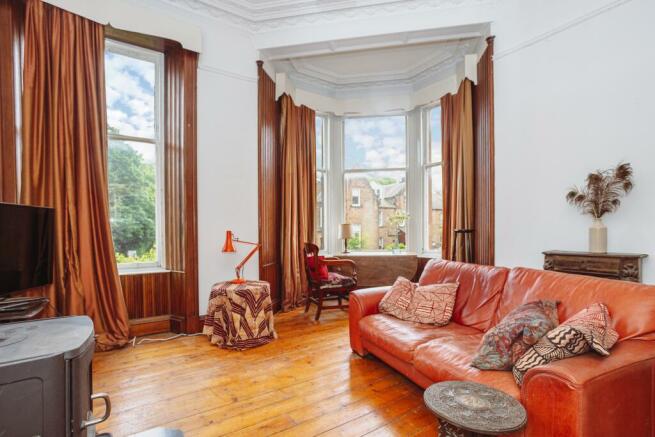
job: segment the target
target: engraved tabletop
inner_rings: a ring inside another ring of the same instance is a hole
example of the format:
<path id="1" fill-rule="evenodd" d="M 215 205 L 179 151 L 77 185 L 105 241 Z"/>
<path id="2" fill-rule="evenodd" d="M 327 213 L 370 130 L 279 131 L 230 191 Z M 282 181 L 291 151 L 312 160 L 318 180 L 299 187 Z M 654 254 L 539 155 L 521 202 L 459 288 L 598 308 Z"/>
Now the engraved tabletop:
<path id="1" fill-rule="evenodd" d="M 466 431 L 482 434 L 491 435 L 510 433 L 521 429 L 527 423 L 527 414 L 523 406 L 516 400 L 507 394 L 488 386 L 472 382 L 456 381 L 447 381 L 434 384 L 427 389 L 424 394 L 424 400 L 426 405 L 439 419 Z"/>

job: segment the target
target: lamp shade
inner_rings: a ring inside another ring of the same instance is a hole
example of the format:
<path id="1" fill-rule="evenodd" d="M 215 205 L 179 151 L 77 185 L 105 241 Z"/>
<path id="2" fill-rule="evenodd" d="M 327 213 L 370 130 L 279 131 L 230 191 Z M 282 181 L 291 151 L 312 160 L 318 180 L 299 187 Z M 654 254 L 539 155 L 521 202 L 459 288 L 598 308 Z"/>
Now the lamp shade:
<path id="1" fill-rule="evenodd" d="M 340 225 L 340 234 L 342 239 L 347 239 L 352 238 L 352 225 L 348 223 L 345 223 Z"/>
<path id="2" fill-rule="evenodd" d="M 228 230 L 226 232 L 226 237 L 223 248 L 222 247 L 222 252 L 236 252 L 236 251 L 233 245 L 233 238 L 232 231 Z"/>

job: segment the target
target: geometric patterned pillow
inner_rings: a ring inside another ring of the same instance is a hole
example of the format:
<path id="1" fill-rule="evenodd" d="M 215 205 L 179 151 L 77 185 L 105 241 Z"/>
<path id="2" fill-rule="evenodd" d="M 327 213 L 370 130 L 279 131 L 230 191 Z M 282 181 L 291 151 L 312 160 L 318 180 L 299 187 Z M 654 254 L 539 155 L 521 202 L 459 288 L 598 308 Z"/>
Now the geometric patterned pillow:
<path id="1" fill-rule="evenodd" d="M 405 319 L 408 307 L 411 301 L 412 294 L 415 287 L 413 283 L 404 277 L 398 277 L 395 282 L 379 303 L 379 308 L 380 312 L 392 315 L 400 319 Z"/>
<path id="2" fill-rule="evenodd" d="M 385 295 L 379 304 L 380 313 L 391 315 L 402 320 L 421 323 L 434 324 L 441 326 L 449 323 L 454 306 L 458 284 L 454 283 L 418 286 L 404 277 L 398 277 L 396 281 L 391 288 Z"/>
<path id="3" fill-rule="evenodd" d="M 524 304 L 516 308 L 509 313 L 494 327 L 485 334 L 471 363 L 473 367 L 485 370 L 510 370 L 514 364 L 530 347 L 536 343 L 548 332 L 558 325 L 557 301 L 541 300 Z"/>
<path id="4" fill-rule="evenodd" d="M 586 308 L 570 318 L 561 325 L 549 332 L 536 344 L 527 351 L 514 365 L 513 374 L 518 386 L 522 385 L 523 376 L 529 369 L 555 361 L 583 354 L 593 350 L 604 356 L 609 355 L 609 349 L 618 341 L 618 333 L 612 328 L 608 310 L 604 304 L 596 303 Z"/>
<path id="5" fill-rule="evenodd" d="M 456 298 L 456 294 L 459 284 L 455 283 L 448 283 L 444 284 L 433 284 L 422 286 L 417 286 L 414 291 L 408 310 L 411 315 L 411 320 L 419 323 L 434 324 L 438 326 L 443 326 L 449 324 L 452 315 Z"/>

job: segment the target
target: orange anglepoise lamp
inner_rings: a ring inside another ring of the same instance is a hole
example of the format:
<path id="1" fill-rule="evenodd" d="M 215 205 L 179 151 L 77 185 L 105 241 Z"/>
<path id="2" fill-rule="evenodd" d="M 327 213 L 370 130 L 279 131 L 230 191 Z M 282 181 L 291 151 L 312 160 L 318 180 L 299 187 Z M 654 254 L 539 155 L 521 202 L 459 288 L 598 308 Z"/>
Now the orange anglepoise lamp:
<path id="1" fill-rule="evenodd" d="M 239 284 L 246 283 L 246 279 L 243 278 L 243 270 L 245 265 L 250 259 L 260 248 L 260 244 L 244 241 L 236 237 L 234 237 L 232 231 L 228 230 L 226 232 L 226 237 L 222 252 L 229 253 L 237 252 L 232 242 L 235 242 L 255 246 L 239 264 L 235 268 L 237 278 L 229 282 Z"/>

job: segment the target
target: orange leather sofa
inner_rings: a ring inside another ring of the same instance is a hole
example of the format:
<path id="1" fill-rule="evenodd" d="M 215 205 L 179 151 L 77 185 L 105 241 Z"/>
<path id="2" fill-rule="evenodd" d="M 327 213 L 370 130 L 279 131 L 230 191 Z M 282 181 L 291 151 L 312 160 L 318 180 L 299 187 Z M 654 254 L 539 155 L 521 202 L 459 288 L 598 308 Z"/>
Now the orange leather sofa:
<path id="1" fill-rule="evenodd" d="M 528 422 L 524 430 L 514 435 L 537 436 L 553 436 L 626 437 L 655 436 L 655 286 L 523 268 L 510 269 L 434 260 L 428 263 L 419 281 L 421 285 L 456 281 L 460 284 L 451 323 L 443 327 L 406 322 L 378 312 L 378 304 L 389 287 L 382 287 L 359 290 L 351 293 L 349 315 L 351 349 L 359 355 L 373 354 L 425 389 L 434 382 L 450 380 L 474 381 L 502 390 L 522 402 L 528 413 Z M 495 325 L 511 310 L 521 304 L 540 299 L 559 299 L 559 320 L 563 321 L 592 303 L 599 302 L 606 304 L 620 338 L 607 358 L 591 353 L 555 362 L 532 369 L 526 373 L 522 387 L 517 386 L 510 371 L 482 371 L 469 365 L 485 332 Z"/>

